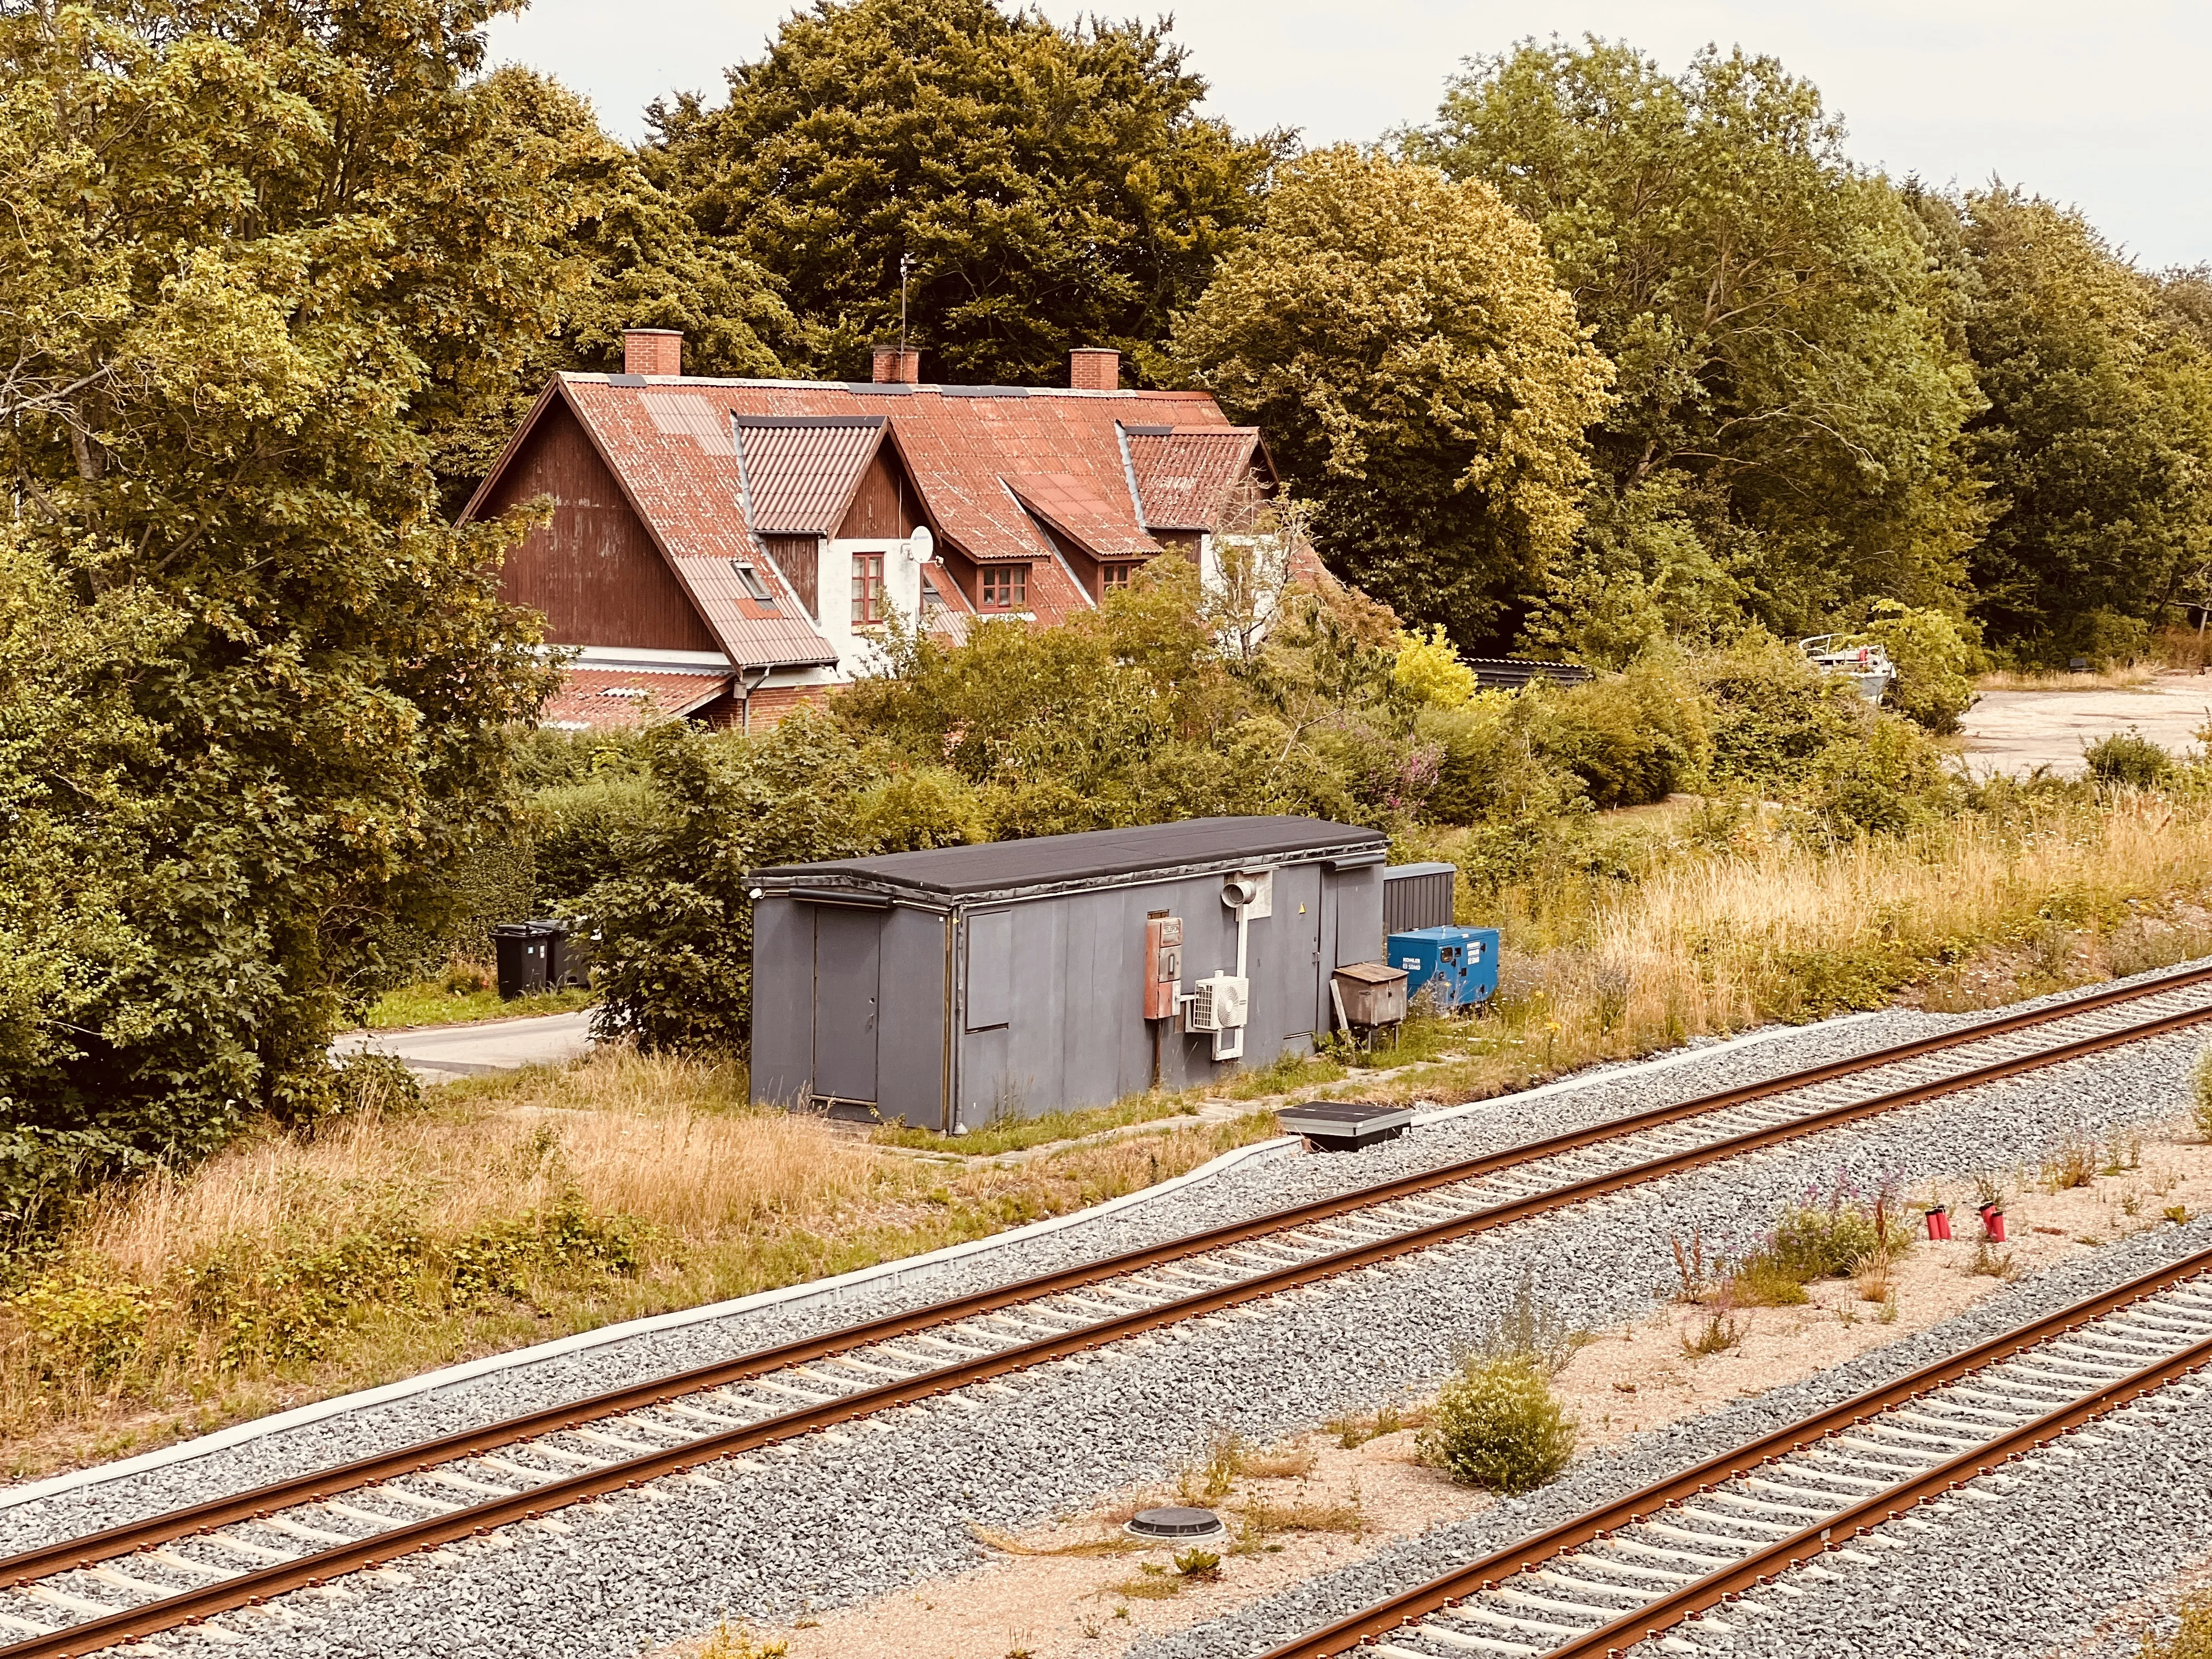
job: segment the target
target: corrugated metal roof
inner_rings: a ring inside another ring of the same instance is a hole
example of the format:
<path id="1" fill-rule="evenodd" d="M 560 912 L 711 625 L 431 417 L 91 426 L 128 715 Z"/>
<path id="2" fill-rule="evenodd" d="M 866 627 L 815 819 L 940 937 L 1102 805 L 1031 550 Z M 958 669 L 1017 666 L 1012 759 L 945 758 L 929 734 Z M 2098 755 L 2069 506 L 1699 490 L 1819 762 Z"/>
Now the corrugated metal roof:
<path id="1" fill-rule="evenodd" d="M 1258 436 L 1256 428 L 1221 427 L 1130 429 L 1127 435 L 1132 472 L 1147 527 L 1212 532 L 1220 528 L 1220 517 L 1238 480 L 1250 470 Z"/>
<path id="2" fill-rule="evenodd" d="M 1380 831 L 1304 817 L 1203 817 L 1176 823 L 769 868 L 756 872 L 757 878 L 785 886 L 818 884 L 963 896 L 1070 884 L 1110 884 L 1119 878 L 1213 864 L 1233 869 L 1298 857 L 1350 857 L 1378 862 L 1387 854 L 1388 840 Z"/>
<path id="3" fill-rule="evenodd" d="M 734 419 L 748 512 L 752 528 L 762 532 L 830 535 L 842 521 L 862 474 L 881 441 L 885 421 L 881 416 L 850 417 L 783 417 L 738 415 Z"/>
<path id="4" fill-rule="evenodd" d="M 539 723 L 563 727 L 633 728 L 688 714 L 727 692 L 732 678 L 726 672 L 650 672 L 571 666 L 542 713 Z"/>

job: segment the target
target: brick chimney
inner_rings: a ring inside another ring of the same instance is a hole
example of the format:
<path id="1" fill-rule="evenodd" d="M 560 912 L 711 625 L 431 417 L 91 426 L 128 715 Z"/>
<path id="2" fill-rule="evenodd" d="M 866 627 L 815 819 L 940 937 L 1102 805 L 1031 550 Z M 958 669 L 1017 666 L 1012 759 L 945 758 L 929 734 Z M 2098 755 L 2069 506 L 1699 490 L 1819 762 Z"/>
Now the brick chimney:
<path id="1" fill-rule="evenodd" d="M 679 331 L 655 329 L 628 329 L 623 331 L 624 356 L 623 373 L 633 375 L 680 376 L 683 336 Z"/>
<path id="2" fill-rule="evenodd" d="M 1096 391 L 1114 391 L 1118 389 L 1119 354 L 1117 349 L 1101 348 L 1078 348 L 1071 352 L 1069 386 L 1073 389 Z"/>
<path id="3" fill-rule="evenodd" d="M 872 380 L 876 383 L 914 385 L 919 382 L 919 349 L 888 344 L 880 344 L 873 347 Z"/>

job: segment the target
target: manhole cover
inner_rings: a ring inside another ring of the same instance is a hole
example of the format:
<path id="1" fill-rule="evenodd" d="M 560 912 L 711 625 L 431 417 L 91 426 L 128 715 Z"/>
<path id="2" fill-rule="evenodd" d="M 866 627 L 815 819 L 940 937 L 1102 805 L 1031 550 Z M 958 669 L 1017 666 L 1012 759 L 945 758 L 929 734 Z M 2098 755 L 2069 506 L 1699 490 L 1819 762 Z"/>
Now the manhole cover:
<path id="1" fill-rule="evenodd" d="M 1165 1540 L 1183 1540 L 1213 1537 L 1224 1534 L 1227 1528 L 1216 1513 L 1206 1509 L 1176 1506 L 1146 1510 L 1138 1512 L 1125 1528 L 1129 1534 L 1137 1537 Z"/>

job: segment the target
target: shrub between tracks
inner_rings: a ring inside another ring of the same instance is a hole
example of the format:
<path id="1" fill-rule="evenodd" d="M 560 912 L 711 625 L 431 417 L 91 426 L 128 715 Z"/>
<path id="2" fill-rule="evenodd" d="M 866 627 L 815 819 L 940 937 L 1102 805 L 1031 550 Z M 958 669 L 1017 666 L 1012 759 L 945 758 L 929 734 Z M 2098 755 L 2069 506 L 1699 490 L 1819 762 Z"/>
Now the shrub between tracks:
<path id="1" fill-rule="evenodd" d="M 1468 1355 L 1459 1373 L 1444 1385 L 1419 1443 L 1421 1455 L 1457 1480 L 1510 1496 L 1534 1490 L 1557 1477 L 1571 1461 L 1577 1440 L 1577 1425 L 1553 1397 L 1546 1365 L 1537 1355 Z"/>

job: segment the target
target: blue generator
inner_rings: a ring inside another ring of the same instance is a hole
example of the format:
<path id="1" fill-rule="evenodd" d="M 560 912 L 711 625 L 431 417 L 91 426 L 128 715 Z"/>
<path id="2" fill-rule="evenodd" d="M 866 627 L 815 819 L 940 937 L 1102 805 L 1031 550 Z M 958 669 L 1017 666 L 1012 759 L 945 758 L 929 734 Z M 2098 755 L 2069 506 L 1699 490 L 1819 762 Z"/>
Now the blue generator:
<path id="1" fill-rule="evenodd" d="M 1495 995 L 1498 982 L 1499 932 L 1496 929 L 1443 925 L 1390 934 L 1387 942 L 1386 958 L 1390 966 L 1407 970 L 1407 998 L 1418 996 L 1425 987 L 1434 983 L 1436 1001 L 1445 1010 L 1463 1010 L 1481 1005 Z"/>

